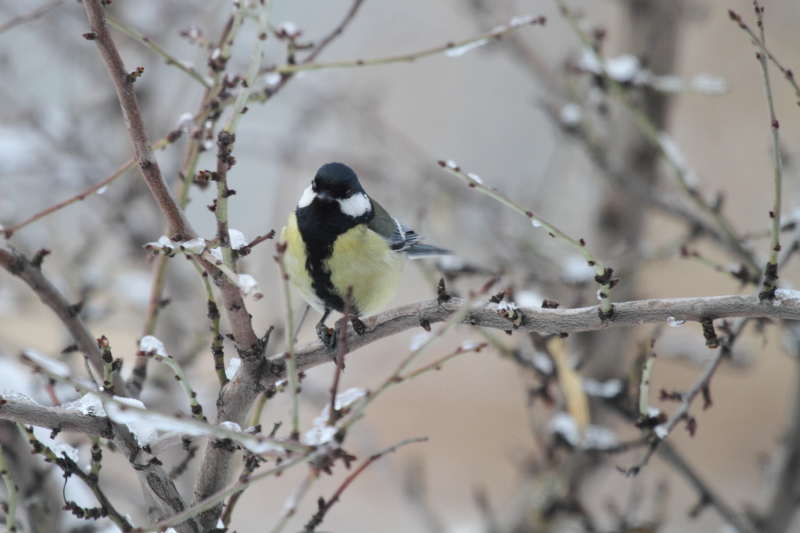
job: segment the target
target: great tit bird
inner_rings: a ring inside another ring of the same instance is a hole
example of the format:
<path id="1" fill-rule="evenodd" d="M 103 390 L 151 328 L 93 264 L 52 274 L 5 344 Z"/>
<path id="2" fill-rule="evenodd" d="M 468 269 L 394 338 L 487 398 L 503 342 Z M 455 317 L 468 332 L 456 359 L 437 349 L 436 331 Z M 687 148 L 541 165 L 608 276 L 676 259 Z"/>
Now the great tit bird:
<path id="1" fill-rule="evenodd" d="M 280 240 L 286 247 L 284 262 L 288 276 L 305 301 L 323 315 L 316 328 L 320 340 L 331 349 L 336 346 L 338 330 L 332 335 L 324 324 L 332 309 L 343 313 L 348 287 L 352 287 L 350 314 L 354 317 L 365 317 L 375 314 L 390 300 L 397 290 L 406 259 L 449 254 L 447 250 L 419 243 L 421 236 L 394 218 L 364 191 L 354 171 L 344 164 L 335 162 L 323 165 L 304 192 L 282 231 Z M 353 321 L 357 332 L 362 333 L 365 326 L 358 320 Z"/>

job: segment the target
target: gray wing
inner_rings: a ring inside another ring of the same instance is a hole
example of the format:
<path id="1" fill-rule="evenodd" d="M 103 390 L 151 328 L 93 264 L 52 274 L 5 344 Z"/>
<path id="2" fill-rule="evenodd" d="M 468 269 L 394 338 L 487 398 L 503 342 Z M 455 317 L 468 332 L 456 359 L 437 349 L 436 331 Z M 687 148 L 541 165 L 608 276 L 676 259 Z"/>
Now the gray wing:
<path id="1" fill-rule="evenodd" d="M 419 243 L 422 237 L 416 233 L 410 228 L 398 220 L 393 218 L 396 225 L 396 229 L 390 240 L 392 250 L 406 252 L 411 259 L 451 254 L 450 251 L 437 247 Z"/>
<path id="2" fill-rule="evenodd" d="M 444 249 L 429 245 L 419 243 L 422 237 L 407 226 L 387 213 L 378 203 L 373 200 L 373 206 L 377 214 L 369 224 L 370 229 L 378 233 L 388 240 L 392 251 L 404 252 L 411 258 L 418 258 L 451 254 L 452 252 Z"/>

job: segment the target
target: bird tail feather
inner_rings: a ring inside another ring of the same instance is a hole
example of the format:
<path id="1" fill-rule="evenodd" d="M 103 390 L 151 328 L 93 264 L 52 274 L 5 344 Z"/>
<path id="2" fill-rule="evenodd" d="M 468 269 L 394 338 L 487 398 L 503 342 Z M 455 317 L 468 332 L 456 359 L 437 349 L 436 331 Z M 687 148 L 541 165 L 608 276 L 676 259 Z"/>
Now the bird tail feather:
<path id="1" fill-rule="evenodd" d="M 406 252 L 410 259 L 415 259 L 445 255 L 449 255 L 453 252 L 435 246 L 415 243 L 406 250 Z"/>

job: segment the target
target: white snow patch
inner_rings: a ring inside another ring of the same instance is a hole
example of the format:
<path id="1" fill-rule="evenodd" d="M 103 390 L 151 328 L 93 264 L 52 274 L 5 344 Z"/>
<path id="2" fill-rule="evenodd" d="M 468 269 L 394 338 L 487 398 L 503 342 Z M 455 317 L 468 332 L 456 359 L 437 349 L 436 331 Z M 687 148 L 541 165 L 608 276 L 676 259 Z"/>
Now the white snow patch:
<path id="1" fill-rule="evenodd" d="M 672 327 L 679 327 L 685 323 L 687 321 L 683 320 L 678 320 L 674 318 L 676 317 L 669 316 L 666 321 L 669 326 Z"/>
<path id="2" fill-rule="evenodd" d="M 129 398 L 114 396 L 115 402 L 108 402 L 105 406 L 108 416 L 115 422 L 125 424 L 134 436 L 140 447 L 145 445 L 158 438 L 158 429 L 151 421 L 149 416 L 144 416 L 139 412 L 125 409 L 125 405 L 145 410 L 145 406 L 141 401 Z M 168 429 L 172 429 L 171 425 Z"/>
<path id="3" fill-rule="evenodd" d="M 175 128 L 183 132 L 187 132 L 194 127 L 194 115 L 190 112 L 185 112 L 181 114 L 176 123 Z"/>
<path id="4" fill-rule="evenodd" d="M 232 358 L 229 362 L 228 366 L 226 367 L 225 372 L 226 376 L 229 380 L 233 378 L 241 365 L 241 359 L 237 358 Z"/>
<path id="5" fill-rule="evenodd" d="M 583 47 L 582 54 L 577 64 L 580 69 L 596 74 L 602 74 L 602 64 L 597 54 L 593 49 L 587 47 Z"/>
<path id="6" fill-rule="evenodd" d="M 631 82 L 640 71 L 640 61 L 638 57 L 630 54 L 627 54 L 606 60 L 606 73 L 613 79 L 619 82 L 624 83 Z"/>
<path id="7" fill-rule="evenodd" d="M 239 286 L 240 290 L 244 296 L 252 295 L 255 300 L 258 300 L 263 297 L 263 293 L 261 293 L 260 289 L 254 277 L 248 274 L 239 274 Z"/>
<path id="8" fill-rule="evenodd" d="M 724 94 L 729 91 L 729 83 L 724 78 L 704 73 L 701 73 L 694 76 L 691 81 L 691 85 L 695 90 L 704 94 L 715 95 Z"/>
<path id="9" fill-rule="evenodd" d="M 445 55 L 449 57 L 459 57 L 463 55 L 469 51 L 482 46 L 491 41 L 487 37 L 486 39 L 482 39 L 465 44 L 461 46 L 452 48 L 445 51 Z"/>
<path id="10" fill-rule="evenodd" d="M 282 74 L 275 72 L 270 72 L 272 73 L 267 73 L 264 77 L 265 84 L 271 88 L 277 87 L 281 83 L 282 79 Z"/>
<path id="11" fill-rule="evenodd" d="M 552 359 L 547 355 L 539 351 L 533 353 L 531 357 L 531 361 L 535 368 L 541 372 L 546 375 L 552 375 L 554 368 Z"/>
<path id="12" fill-rule="evenodd" d="M 781 306 L 786 302 L 794 300 L 795 301 L 800 300 L 800 291 L 796 290 L 782 289 L 775 289 L 775 298 L 773 302 L 773 306 Z"/>
<path id="13" fill-rule="evenodd" d="M 579 431 L 576 423 L 572 415 L 564 412 L 558 412 L 551 419 L 549 425 L 551 432 L 559 434 L 569 443 L 574 446 L 577 446 L 579 442 Z"/>
<path id="14" fill-rule="evenodd" d="M 219 424 L 219 427 L 225 429 L 229 431 L 240 432 L 242 432 L 242 429 L 240 425 L 234 422 L 230 421 L 224 421 Z"/>
<path id="15" fill-rule="evenodd" d="M 24 357 L 47 372 L 60 377 L 69 377 L 71 374 L 69 367 L 64 363 L 45 356 L 33 350 L 27 349 L 22 352 Z"/>
<path id="16" fill-rule="evenodd" d="M 526 290 L 525 290 L 514 293 L 515 303 L 520 307 L 526 307 L 530 308 L 535 307 L 541 307 L 544 299 L 541 295 L 534 291 Z"/>
<path id="17" fill-rule="evenodd" d="M 9 400 L 19 402 L 26 403 L 39 404 L 30 397 L 22 393 L 17 392 L 12 390 L 0 390 L 0 399 Z"/>
<path id="18" fill-rule="evenodd" d="M 562 124 L 567 127 L 573 128 L 579 125 L 582 119 L 583 113 L 581 106 L 575 103 L 568 103 L 561 107 L 559 114 L 559 118 Z"/>
<path id="19" fill-rule="evenodd" d="M 197 238 L 182 242 L 180 245 L 183 250 L 194 253 L 198 254 L 202 253 L 205 248 L 206 244 L 205 239 L 201 237 L 197 237 Z"/>
<path id="20" fill-rule="evenodd" d="M 665 132 L 660 132 L 658 136 L 660 146 L 667 158 L 672 161 L 681 173 L 688 188 L 693 189 L 698 186 L 699 180 L 690 167 L 682 152 L 676 142 Z"/>
<path id="21" fill-rule="evenodd" d="M 324 444 L 331 441 L 339 428 L 335 425 L 328 425 L 330 410 L 330 403 L 327 403 L 318 417 L 313 420 L 313 427 L 306 432 L 303 439 L 305 443 L 313 446 Z M 357 388 L 353 388 L 336 395 L 335 405 L 337 410 L 348 409 L 363 398 L 367 396 L 368 392 L 366 389 Z"/>
<path id="22" fill-rule="evenodd" d="M 65 456 L 75 463 L 77 463 L 79 459 L 79 450 L 71 445 L 65 443 L 61 443 L 57 442 L 50 446 L 51 450 L 59 457 Z"/>
<path id="23" fill-rule="evenodd" d="M 62 405 L 62 408 L 72 411 L 77 411 L 85 415 L 100 417 L 105 417 L 106 413 L 100 398 L 94 393 L 91 392 L 84 395 L 79 399 L 69 403 Z"/>
<path id="24" fill-rule="evenodd" d="M 304 443 L 313 446 L 317 446 L 332 441 L 338 429 L 336 426 L 330 426 L 326 424 L 322 425 L 314 426 L 306 432 L 303 439 Z"/>
<path id="25" fill-rule="evenodd" d="M 165 357 L 169 357 L 163 344 L 159 339 L 152 335 L 148 335 L 139 340 L 139 350 L 146 353 L 154 353 L 161 356 Z"/>
<path id="26" fill-rule="evenodd" d="M 445 255 L 440 257 L 438 261 L 438 266 L 443 270 L 451 270 L 455 271 L 463 269 L 465 267 L 466 263 L 464 259 L 455 255 Z"/>
<path id="27" fill-rule="evenodd" d="M 290 38 L 295 38 L 299 36 L 301 32 L 295 23 L 291 21 L 287 21 L 280 24 L 279 28 L 279 32 L 284 34 Z"/>
<path id="28" fill-rule="evenodd" d="M 229 229 L 229 233 L 231 244 L 232 249 L 237 250 L 245 247 L 248 245 L 248 241 L 242 232 L 233 228 Z"/>
<path id="29" fill-rule="evenodd" d="M 622 389 L 622 382 L 618 379 L 612 379 L 602 382 L 588 378 L 583 379 L 583 388 L 587 395 L 606 398 L 612 398 L 618 395 Z"/>
<path id="30" fill-rule="evenodd" d="M 414 335 L 411 339 L 409 344 L 409 348 L 411 351 L 415 351 L 419 349 L 430 339 L 431 335 L 426 332 L 421 332 Z"/>
<path id="31" fill-rule="evenodd" d="M 579 284 L 589 282 L 593 280 L 595 275 L 593 268 L 589 266 L 584 258 L 573 255 L 568 258 L 562 263 L 561 272 L 561 277 L 564 282 L 571 284 Z"/>
<path id="32" fill-rule="evenodd" d="M 470 172 L 466 174 L 469 177 L 473 180 L 479 184 L 483 184 L 483 182 L 479 175 Z"/>

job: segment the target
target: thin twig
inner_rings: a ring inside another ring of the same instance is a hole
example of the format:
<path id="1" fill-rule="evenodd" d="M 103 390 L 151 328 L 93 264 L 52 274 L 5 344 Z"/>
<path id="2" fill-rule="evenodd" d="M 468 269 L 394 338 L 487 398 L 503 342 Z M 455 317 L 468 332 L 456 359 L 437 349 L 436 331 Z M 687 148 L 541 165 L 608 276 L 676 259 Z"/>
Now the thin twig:
<path id="1" fill-rule="evenodd" d="M 14 18 L 0 25 L 0 34 L 16 26 L 39 18 L 62 4 L 64 0 L 55 0 L 55 1 L 48 3 L 27 13 Z"/>
<path id="2" fill-rule="evenodd" d="M 632 467 L 621 472 L 629 476 L 636 475 L 647 463 L 662 441 L 664 441 L 678 423 L 688 417 L 688 413 L 694 399 L 702 392 L 708 389 L 710 382 L 723 360 L 730 357 L 733 344 L 747 323 L 747 319 L 741 319 L 732 329 L 730 334 L 726 337 L 720 349 L 716 351 L 714 356 L 708 361 L 704 370 L 689 389 L 681 395 L 681 402 L 679 406 L 666 422 L 655 427 L 652 432 L 656 438 L 652 441 L 651 446 L 640 460 Z"/>
<path id="3" fill-rule="evenodd" d="M 509 24 L 475 37 L 457 42 L 450 42 L 444 45 L 408 54 L 368 59 L 362 59 L 325 63 L 310 63 L 292 64 L 276 67 L 269 71 L 284 74 L 291 74 L 301 71 L 316 70 L 334 68 L 348 68 L 390 64 L 401 62 L 409 62 L 422 58 L 450 52 L 452 56 L 460 55 L 471 48 L 499 40 L 504 36 L 526 26 L 537 25 L 544 25 L 546 21 L 544 17 L 526 17 L 514 20 Z"/>
<path id="4" fill-rule="evenodd" d="M 66 476 L 75 475 L 85 483 L 90 489 L 100 504 L 102 509 L 120 530 L 124 532 L 129 532 L 133 529 L 128 521 L 115 508 L 98 484 L 97 479 L 87 474 L 74 462 L 64 452 L 60 458 L 51 449 L 39 441 L 35 436 L 31 428 L 28 428 L 20 424 L 20 428 L 25 432 L 34 452 L 38 453 L 44 456 L 47 461 L 55 464 L 63 470 Z"/>
<path id="5" fill-rule="evenodd" d="M 315 46 L 311 53 L 303 59 L 302 63 L 312 63 L 325 48 L 336 38 L 341 34 L 354 18 L 357 12 L 365 0 L 354 0 L 351 7 L 343 19 L 326 37 L 321 40 L 319 44 Z"/>
<path id="6" fill-rule="evenodd" d="M 286 366 L 289 389 L 292 405 L 292 425 L 290 438 L 295 439 L 299 438 L 299 388 L 297 368 L 295 352 L 295 341 L 293 335 L 290 333 L 294 331 L 294 319 L 291 301 L 291 295 L 289 287 L 289 276 L 286 270 L 284 262 L 284 256 L 287 244 L 283 243 L 276 243 L 276 249 L 277 253 L 275 259 L 279 266 L 283 288 L 286 312 L 287 328 L 287 349 Z"/>
<path id="7" fill-rule="evenodd" d="M 765 54 L 781 72 L 792 87 L 798 100 L 798 105 L 800 105 L 800 88 L 792 70 L 785 67 L 772 53 L 768 48 L 763 40 L 758 37 L 755 33 L 743 20 L 741 16 L 732 10 L 729 10 L 729 16 L 734 21 L 749 35 L 756 46 L 761 49 L 762 54 Z"/>
<path id="8" fill-rule="evenodd" d="M 340 322 L 340 329 L 337 346 L 338 352 L 332 385 L 330 389 L 331 398 L 330 403 L 330 409 L 327 423 L 332 426 L 335 425 L 340 416 L 336 406 L 336 402 L 339 386 L 340 376 L 345 367 L 345 356 L 347 352 L 347 324 L 350 317 L 353 288 L 352 286 L 348 286 L 344 303 L 343 316 Z"/>
<path id="9" fill-rule="evenodd" d="M 151 533 L 165 530 L 167 528 L 172 527 L 215 507 L 226 498 L 245 489 L 257 481 L 268 477 L 282 475 L 286 470 L 303 463 L 308 462 L 311 458 L 311 454 L 306 454 L 282 463 L 271 469 L 251 477 L 244 481 L 241 480 L 227 488 L 220 491 L 197 503 L 183 511 L 156 524 L 151 525 L 146 528 L 139 528 L 132 531 L 132 533 Z"/>
<path id="10" fill-rule="evenodd" d="M 320 504 L 318 512 L 314 514 L 304 528 L 305 533 L 313 533 L 317 527 L 321 524 L 324 519 L 325 515 L 329 512 L 333 505 L 339 501 L 344 490 L 369 466 L 374 462 L 386 455 L 394 452 L 401 447 L 413 443 L 427 442 L 428 437 L 422 437 L 405 440 L 371 456 L 346 478 L 329 499 L 326 501 L 320 498 L 319 502 Z"/>
<path id="11" fill-rule="evenodd" d="M 770 216 L 772 223 L 769 254 L 764 273 L 763 287 L 759 297 L 763 300 L 771 301 L 774 297 L 775 290 L 778 277 L 778 254 L 781 248 L 779 243 L 781 222 L 782 188 L 782 162 L 779 138 L 779 124 L 775 112 L 768 68 L 768 61 L 765 53 L 759 52 L 756 55 L 760 65 L 766 98 L 768 117 L 770 121 L 773 156 L 774 178 L 774 203 Z M 763 16 L 764 8 L 760 6 L 758 0 L 753 0 L 760 33 L 760 42 L 766 44 Z"/>
<path id="12" fill-rule="evenodd" d="M 184 64 L 175 58 L 154 42 L 149 38 L 130 28 L 114 17 L 107 14 L 106 18 L 109 24 L 149 49 L 164 59 L 167 65 L 171 65 L 176 67 L 193 78 L 208 89 L 211 85 L 192 67 Z"/>
<path id="13" fill-rule="evenodd" d="M 580 41 L 585 52 L 591 55 L 599 67 L 599 74 L 616 99 L 627 108 L 639 129 L 651 145 L 656 148 L 674 171 L 681 188 L 698 207 L 715 220 L 723 233 L 729 246 L 742 258 L 747 258 L 748 267 L 758 273 L 761 269 L 748 251 L 743 246 L 731 223 L 719 210 L 707 203 L 697 190 L 695 174 L 672 139 L 657 127 L 643 110 L 635 106 L 630 99 L 624 86 L 608 74 L 603 61 L 593 46 L 592 40 L 582 27 L 576 16 L 568 7 L 565 0 L 554 0 L 573 31 Z"/>
<path id="14" fill-rule="evenodd" d="M 553 237 L 558 238 L 578 251 L 584 258 L 595 273 L 595 281 L 602 285 L 598 296 L 601 302 L 600 311 L 606 319 L 611 319 L 614 315 L 610 298 L 610 292 L 619 280 L 612 279 L 613 269 L 605 267 L 588 248 L 585 243 L 584 239 L 574 239 L 531 211 L 524 208 L 494 188 L 484 185 L 480 177 L 472 173 L 463 172 L 453 161 L 439 161 L 439 165 L 448 172 L 460 178 L 467 183 L 469 187 L 477 190 L 496 200 L 526 217 L 531 221 L 534 227 L 542 227 Z"/>
<path id="15" fill-rule="evenodd" d="M 102 374 L 104 370 L 103 355 L 91 333 L 80 315 L 79 308 L 72 304 L 42 272 L 40 266 L 31 262 L 24 256 L 15 250 L 0 247 L 0 267 L 23 280 L 37 295 L 45 305 L 54 311 L 69 332 L 75 342 L 83 353 L 87 354 L 93 366 L 98 373 Z M 117 394 L 123 396 L 127 394 L 125 383 L 116 372 L 113 383 Z"/>

